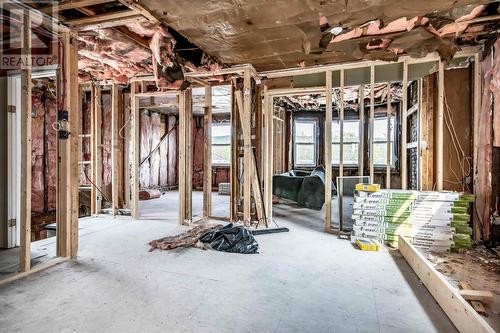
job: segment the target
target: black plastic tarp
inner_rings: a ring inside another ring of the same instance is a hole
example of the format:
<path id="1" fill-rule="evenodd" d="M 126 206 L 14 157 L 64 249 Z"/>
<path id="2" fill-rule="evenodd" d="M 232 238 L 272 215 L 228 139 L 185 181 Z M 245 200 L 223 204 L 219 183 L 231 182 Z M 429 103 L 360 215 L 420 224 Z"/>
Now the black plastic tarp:
<path id="1" fill-rule="evenodd" d="M 236 253 L 251 254 L 258 253 L 258 244 L 250 231 L 242 226 L 235 226 L 231 223 L 217 230 L 211 231 L 203 235 L 200 239 L 201 242 L 209 244 L 211 248 L 220 251 Z"/>

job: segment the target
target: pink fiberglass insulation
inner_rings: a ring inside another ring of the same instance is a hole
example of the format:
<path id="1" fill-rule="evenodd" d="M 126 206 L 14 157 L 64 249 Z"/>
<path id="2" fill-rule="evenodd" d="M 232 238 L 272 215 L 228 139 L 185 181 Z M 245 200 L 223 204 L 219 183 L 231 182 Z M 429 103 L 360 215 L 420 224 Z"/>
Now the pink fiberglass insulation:
<path id="1" fill-rule="evenodd" d="M 86 93 L 85 92 L 82 107 L 82 118 L 83 122 L 81 126 L 81 134 L 91 134 L 91 107 L 90 94 Z M 82 148 L 80 152 L 80 161 L 91 161 L 91 137 L 82 137 Z M 80 171 L 80 185 L 91 186 L 89 179 L 92 179 L 91 170 L 91 164 L 82 164 Z"/>
<path id="2" fill-rule="evenodd" d="M 112 99 L 109 91 L 101 93 L 102 111 L 102 124 L 101 128 L 102 142 L 103 147 L 102 150 L 103 172 L 103 185 L 106 186 L 110 185 L 112 181 L 112 165 L 111 161 L 112 139 Z"/>
<path id="3" fill-rule="evenodd" d="M 140 162 L 142 162 L 149 154 L 151 150 L 151 135 L 152 129 L 151 118 L 147 112 L 141 112 L 140 117 Z M 141 165 L 140 170 L 140 188 L 146 188 L 150 187 L 150 161 L 148 160 Z"/>
<path id="4" fill-rule="evenodd" d="M 203 117 L 198 116 L 194 116 L 193 119 L 193 126 L 192 131 L 193 139 L 193 173 L 192 177 L 193 187 L 202 187 L 203 185 L 204 154 L 204 140 Z"/>
<path id="5" fill-rule="evenodd" d="M 167 129 L 169 130 L 174 129 L 169 136 L 167 140 L 168 144 L 168 179 L 167 181 L 169 186 L 174 186 L 178 184 L 178 132 L 177 117 L 170 115 L 168 118 L 168 125 Z"/>
<path id="6" fill-rule="evenodd" d="M 150 176 L 151 174 L 150 183 L 150 187 L 156 187 L 160 185 L 159 181 L 160 169 L 160 152 L 158 148 L 150 155 Z M 160 114 L 156 112 L 151 112 L 151 149 L 155 149 L 160 142 L 161 118 Z"/>
<path id="7" fill-rule="evenodd" d="M 44 128 L 45 122 L 45 107 L 43 101 L 43 91 L 35 88 L 32 93 L 32 109 L 33 115 L 31 120 L 32 124 L 31 132 L 32 138 L 32 152 L 31 157 L 32 161 L 31 168 L 32 168 L 31 207 L 32 212 L 43 213 L 45 209 L 45 178 L 44 174 L 45 142 L 45 132 Z"/>
<path id="8" fill-rule="evenodd" d="M 45 102 L 46 109 L 45 128 L 47 139 L 46 151 L 47 159 L 47 163 L 45 169 L 46 180 L 45 181 L 46 186 L 47 208 L 48 212 L 56 210 L 56 196 L 57 174 L 57 132 L 52 126 L 57 120 L 57 100 L 53 98 L 47 98 Z"/>

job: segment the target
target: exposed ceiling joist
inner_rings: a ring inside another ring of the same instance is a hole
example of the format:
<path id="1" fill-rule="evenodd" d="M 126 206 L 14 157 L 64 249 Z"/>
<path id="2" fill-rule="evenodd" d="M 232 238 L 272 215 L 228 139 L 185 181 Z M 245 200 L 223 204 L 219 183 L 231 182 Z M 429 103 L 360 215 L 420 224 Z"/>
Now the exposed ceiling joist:
<path id="1" fill-rule="evenodd" d="M 140 16 L 135 11 L 129 10 L 120 11 L 93 16 L 69 20 L 65 21 L 67 25 L 76 27 L 94 24 L 102 24 L 110 22 L 118 21 L 122 21 L 124 19 L 136 16 Z"/>
<path id="2" fill-rule="evenodd" d="M 143 37 L 131 31 L 127 28 L 124 26 L 118 26 L 114 28 L 138 44 L 144 47 L 149 49 L 150 47 L 149 43 L 149 39 Z"/>
<path id="3" fill-rule="evenodd" d="M 118 0 L 120 3 L 126 6 L 137 13 L 142 15 L 145 17 L 150 21 L 154 23 L 158 23 L 160 22 L 156 16 L 152 14 L 152 12 L 146 7 L 140 3 L 136 1 L 128 0 Z"/>
<path id="4" fill-rule="evenodd" d="M 51 13 L 69 9 L 79 8 L 96 5 L 110 2 L 114 2 L 116 0 L 65 0 L 67 1 L 54 2 L 53 5 L 44 7 L 38 10 L 44 13 Z"/>

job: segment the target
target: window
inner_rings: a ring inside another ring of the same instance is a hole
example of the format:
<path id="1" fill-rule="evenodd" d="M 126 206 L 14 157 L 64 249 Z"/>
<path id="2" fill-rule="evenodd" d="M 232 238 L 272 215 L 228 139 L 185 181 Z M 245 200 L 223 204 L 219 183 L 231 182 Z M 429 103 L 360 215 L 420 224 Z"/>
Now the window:
<path id="1" fill-rule="evenodd" d="M 231 124 L 213 124 L 212 129 L 212 151 L 211 149 L 212 163 L 215 165 L 230 165 L 231 155 Z"/>
<path id="2" fill-rule="evenodd" d="M 387 156 L 387 117 L 382 118 L 378 118 L 374 119 L 374 154 L 373 152 L 374 165 L 381 166 L 387 166 Z M 395 162 L 394 153 L 394 134 L 395 130 L 394 121 L 394 116 L 390 120 L 390 148 L 391 146 L 390 163 L 393 167 Z"/>
<path id="3" fill-rule="evenodd" d="M 297 166 L 315 166 L 316 162 L 316 121 L 295 121 L 294 138 L 294 164 Z"/>
<path id="4" fill-rule="evenodd" d="M 343 165 L 357 165 L 359 160 L 359 120 L 344 120 L 343 133 Z M 339 165 L 340 163 L 339 159 L 340 155 L 340 125 L 339 121 L 334 121 L 332 124 L 332 164 Z"/>

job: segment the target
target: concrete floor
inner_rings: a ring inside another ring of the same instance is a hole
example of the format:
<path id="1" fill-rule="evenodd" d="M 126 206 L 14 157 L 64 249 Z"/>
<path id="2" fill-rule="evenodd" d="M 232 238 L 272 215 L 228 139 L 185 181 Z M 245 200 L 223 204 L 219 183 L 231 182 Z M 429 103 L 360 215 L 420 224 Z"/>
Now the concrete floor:
<path id="1" fill-rule="evenodd" d="M 95 332 L 104 330 L 108 332 L 395 332 L 454 332 L 455 328 L 401 256 L 395 251 L 363 252 L 355 249 L 349 242 L 322 232 L 322 222 L 317 220 L 318 211 L 308 217 L 307 210 L 300 214 L 284 205 L 279 205 L 275 207 L 277 224 L 290 228 L 290 232 L 257 236 L 260 248 L 259 255 L 243 255 L 200 250 L 195 248 L 148 252 L 150 240 L 185 230 L 176 224 L 176 216 L 167 220 L 149 219 L 131 221 L 129 217 L 103 217 L 88 219 L 96 225 L 87 227 L 80 238 L 80 248 L 78 258 L 9 284 L 0 287 L 0 332 Z M 144 215 L 153 214 L 153 208 L 141 205 Z"/>

